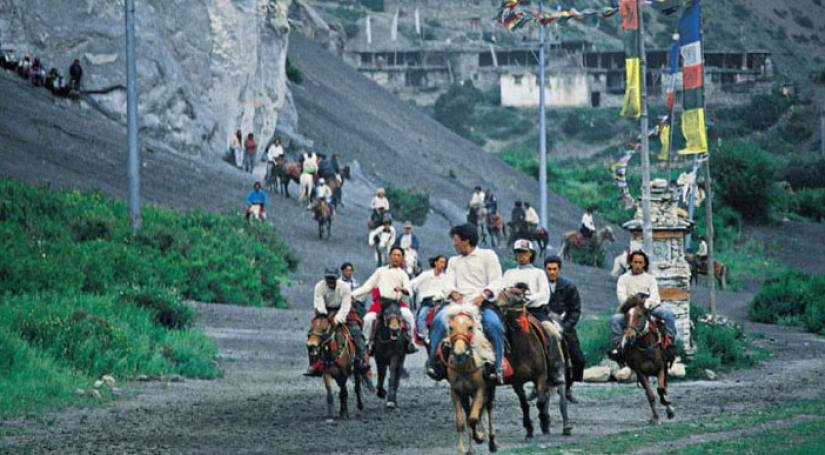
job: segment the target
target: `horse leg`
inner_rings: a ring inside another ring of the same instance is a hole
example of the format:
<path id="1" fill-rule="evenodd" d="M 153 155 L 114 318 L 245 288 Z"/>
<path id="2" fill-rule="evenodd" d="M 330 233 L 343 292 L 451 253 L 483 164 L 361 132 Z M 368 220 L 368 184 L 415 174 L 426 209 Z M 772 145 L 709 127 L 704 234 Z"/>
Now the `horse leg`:
<path id="1" fill-rule="evenodd" d="M 478 429 L 478 425 L 481 420 L 481 413 L 485 403 L 485 395 L 486 389 L 482 386 L 478 386 L 474 396 L 472 405 L 468 419 L 468 424 L 471 430 L 471 434 L 476 443 L 484 443 L 484 433 Z"/>
<path id="2" fill-rule="evenodd" d="M 348 406 L 348 396 L 347 377 L 345 376 L 337 380 L 339 388 L 339 395 L 340 403 L 339 418 L 344 419 L 349 419 Z"/>
<path id="3" fill-rule="evenodd" d="M 401 373 L 400 361 L 399 360 L 400 355 L 397 354 L 392 356 L 389 369 L 390 375 L 388 382 L 388 387 L 389 391 L 387 399 L 386 407 L 392 409 L 397 407 L 396 399 L 397 399 L 396 395 Z"/>
<path id="4" fill-rule="evenodd" d="M 376 361 L 378 372 L 378 384 L 376 394 L 378 398 L 382 399 L 386 398 L 387 394 L 384 385 L 387 369 L 386 360 L 376 355 Z"/>
<path id="5" fill-rule="evenodd" d="M 645 390 L 646 395 L 652 412 L 652 416 L 650 420 L 650 425 L 657 425 L 661 422 L 655 406 L 655 396 L 648 378 L 646 375 L 636 370 L 637 377 L 639 381 L 642 385 Z"/>
<path id="6" fill-rule="evenodd" d="M 540 427 L 542 434 L 547 435 L 550 431 L 550 418 L 548 410 L 549 406 L 548 387 L 545 378 L 541 378 L 534 382 L 537 394 L 537 401 L 536 405 L 539 415 L 540 423 Z"/>
<path id="7" fill-rule="evenodd" d="M 658 383 L 657 391 L 660 399 L 660 403 L 666 407 L 666 412 L 668 419 L 673 419 L 675 416 L 675 412 L 669 399 L 667 395 L 667 368 L 664 364 L 659 370 L 657 379 Z"/>
<path id="8" fill-rule="evenodd" d="M 354 387 L 356 398 L 357 409 L 360 411 L 364 409 L 363 403 L 362 384 L 362 377 L 361 373 L 356 373 L 354 377 L 355 384 Z"/>
<path id="9" fill-rule="evenodd" d="M 459 455 L 464 455 L 465 451 L 463 434 L 465 425 L 464 418 L 464 411 L 460 397 L 455 390 L 451 390 L 451 397 L 453 402 L 456 420 L 457 442 L 457 447 Z"/>
<path id="10" fill-rule="evenodd" d="M 530 417 L 530 413 L 529 406 L 524 390 L 522 382 L 521 383 L 513 384 L 513 388 L 518 398 L 521 409 L 523 416 L 523 425 L 526 431 L 526 439 L 532 439 L 534 429 Z"/>
<path id="11" fill-rule="evenodd" d="M 495 385 L 490 385 L 486 385 L 487 392 L 485 398 L 486 402 L 488 425 L 488 446 L 489 452 L 493 453 L 497 451 L 497 445 L 495 440 L 496 434 L 492 416 L 493 412 L 495 397 Z"/>
<path id="12" fill-rule="evenodd" d="M 325 372 L 323 379 L 325 386 L 327 394 L 326 400 L 327 402 L 327 421 L 330 422 L 333 420 L 334 416 L 333 412 L 334 412 L 333 382 L 332 376 Z"/>

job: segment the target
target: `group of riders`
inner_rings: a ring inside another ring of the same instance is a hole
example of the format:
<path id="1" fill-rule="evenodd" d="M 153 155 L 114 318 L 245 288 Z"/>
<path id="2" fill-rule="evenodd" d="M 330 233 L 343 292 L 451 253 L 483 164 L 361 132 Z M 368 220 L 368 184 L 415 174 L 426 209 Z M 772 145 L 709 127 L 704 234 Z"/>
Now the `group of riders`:
<path id="1" fill-rule="evenodd" d="M 576 330 L 581 311 L 580 297 L 575 283 L 561 276 L 562 259 L 556 255 L 546 258 L 541 269 L 535 266 L 536 250 L 530 239 L 516 239 L 512 249 L 518 266 L 502 273 L 499 257 L 494 250 L 479 247 L 479 235 L 476 226 L 468 223 L 451 228 L 450 234 L 456 255 L 449 258 L 441 254 L 430 259 L 430 269 L 412 279 L 404 269 L 405 247 L 396 243 L 391 248 L 386 264 L 379 265 L 367 281 L 360 285 L 352 278 L 352 265 L 348 263 L 338 269 L 327 269 L 313 291 L 316 317 L 329 318 L 337 326 L 347 326 L 356 348 L 356 370 L 365 375 L 369 370 L 369 357 L 374 341 L 373 337 L 383 306 L 394 303 L 400 306 L 403 318 L 407 353 L 417 352 L 415 342 L 427 347 L 428 359 L 425 372 L 434 380 L 446 379 L 446 367 L 439 353 L 445 338 L 447 322 L 444 316 L 453 305 L 471 304 L 478 307 L 484 336 L 491 342 L 494 355 L 492 361 L 484 365 L 485 375 L 500 384 L 506 380 L 505 355 L 507 336 L 500 312 L 494 301 L 499 292 L 520 287 L 527 297 L 525 311 L 539 321 L 548 338 L 563 346 L 568 368 L 551 374 L 550 381 L 555 385 L 565 385 L 568 401 L 576 402 L 572 392 L 573 383 L 582 379 L 585 362 Z M 675 356 L 676 327 L 674 314 L 661 304 L 655 278 L 648 273 L 649 259 L 643 251 L 634 251 L 629 256 L 630 269 L 618 279 L 616 291 L 620 311 L 627 311 L 624 307 L 631 297 L 644 299 L 644 305 L 654 317 L 662 319 L 665 326 L 669 356 Z M 620 345 L 625 323 L 624 314 L 618 313 L 611 319 L 611 339 L 616 346 L 607 355 L 618 362 L 623 362 L 624 348 Z M 305 375 L 318 376 L 323 368 L 321 360 L 310 355 L 310 367 Z M 411 308 L 417 302 L 418 314 L 414 315 Z M 414 240 L 409 239 L 405 246 L 409 247 Z"/>

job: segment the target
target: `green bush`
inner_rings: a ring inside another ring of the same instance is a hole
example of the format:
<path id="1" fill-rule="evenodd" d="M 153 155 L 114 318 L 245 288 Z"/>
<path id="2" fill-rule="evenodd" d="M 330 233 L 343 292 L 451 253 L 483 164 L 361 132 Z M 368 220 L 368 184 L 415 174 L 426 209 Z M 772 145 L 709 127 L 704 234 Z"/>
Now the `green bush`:
<path id="1" fill-rule="evenodd" d="M 821 222 L 825 221 L 825 188 L 804 188 L 797 191 L 791 196 L 790 205 L 792 211 L 796 214 L 814 221 Z"/>
<path id="2" fill-rule="evenodd" d="M 776 168 L 773 157 L 757 144 L 741 141 L 727 143 L 711 153 L 711 165 L 714 181 L 714 190 L 718 191 L 722 202 L 738 211 L 746 220 L 754 222 L 765 222 L 769 220 L 771 210 L 776 198 L 773 184 L 776 173 Z"/>
<path id="3" fill-rule="evenodd" d="M 713 370 L 750 367 L 766 357 L 766 350 L 755 347 L 749 338 L 745 336 L 740 326 L 734 323 L 716 324 L 709 324 L 701 319 L 707 313 L 701 308 L 691 304 L 690 313 L 694 327 L 693 334 L 693 340 L 697 348 L 697 352 L 687 364 L 688 377 L 695 378 L 704 378 L 703 369 Z"/>
<path id="4" fill-rule="evenodd" d="M 825 188 L 825 172 L 821 172 L 825 167 L 825 158 L 817 154 L 808 154 L 801 156 L 796 156 L 789 160 L 784 167 L 781 174 L 782 178 L 789 183 L 794 191 L 804 188 Z"/>
<path id="5" fill-rule="evenodd" d="M 419 226 L 425 224 L 430 207 L 429 202 L 429 194 L 418 192 L 412 189 L 401 188 L 392 186 L 387 186 L 386 193 L 394 219 L 401 222 L 410 221 L 414 224 Z"/>
<path id="6" fill-rule="evenodd" d="M 447 92 L 439 96 L 435 102 L 434 111 L 434 118 L 443 125 L 457 134 L 466 138 L 470 138 L 472 121 L 476 106 L 483 101 L 484 97 L 483 93 L 478 89 L 469 80 L 461 84 L 455 84 L 450 87 Z"/>
<path id="7" fill-rule="evenodd" d="M 287 58 L 286 63 L 286 72 L 288 80 L 299 85 L 303 83 L 304 79 L 303 73 L 301 69 L 295 65 Z"/>
<path id="8" fill-rule="evenodd" d="M 181 301 L 181 297 L 175 290 L 150 286 L 140 287 L 135 287 L 124 288 L 119 294 L 122 302 L 134 304 L 154 312 L 156 322 L 164 327 L 172 329 L 180 329 L 190 327 L 195 314 L 195 309 Z"/>
<path id="9" fill-rule="evenodd" d="M 610 318 L 613 313 L 604 313 L 594 317 L 583 317 L 577 325 L 577 331 L 580 342 L 580 346 L 585 357 L 587 367 L 599 364 L 607 352 L 611 349 L 610 336 Z"/>
<path id="10" fill-rule="evenodd" d="M 811 297 L 808 291 L 809 278 L 801 272 L 786 270 L 775 277 L 765 281 L 761 289 L 748 305 L 748 316 L 751 321 L 775 324 L 780 320 L 799 316 L 804 313 L 806 303 Z"/>

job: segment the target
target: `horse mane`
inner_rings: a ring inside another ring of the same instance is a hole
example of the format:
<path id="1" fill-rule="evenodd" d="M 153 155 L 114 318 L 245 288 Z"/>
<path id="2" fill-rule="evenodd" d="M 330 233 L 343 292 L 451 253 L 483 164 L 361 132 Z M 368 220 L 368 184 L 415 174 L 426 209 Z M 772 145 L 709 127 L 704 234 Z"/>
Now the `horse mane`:
<path id="1" fill-rule="evenodd" d="M 463 303 L 461 304 L 452 304 L 448 305 L 443 311 L 443 317 L 445 322 L 447 322 L 457 315 L 461 313 L 465 313 L 469 315 L 474 319 L 480 319 L 480 312 L 479 307 L 473 304 L 469 303 Z"/>
<path id="2" fill-rule="evenodd" d="M 636 295 L 635 295 L 628 298 L 620 307 L 620 313 L 625 314 L 631 309 L 641 304 L 641 299 Z"/>

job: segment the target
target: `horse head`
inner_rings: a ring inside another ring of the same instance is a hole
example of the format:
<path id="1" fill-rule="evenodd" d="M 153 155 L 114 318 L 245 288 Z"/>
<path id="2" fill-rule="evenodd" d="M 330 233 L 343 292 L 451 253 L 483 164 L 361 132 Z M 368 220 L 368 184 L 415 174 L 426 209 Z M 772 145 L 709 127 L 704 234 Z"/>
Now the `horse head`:
<path id="1" fill-rule="evenodd" d="M 316 315 L 316 317 L 312 320 L 307 338 L 306 344 L 310 357 L 313 359 L 317 358 L 321 353 L 322 349 L 328 342 L 331 338 L 333 333 L 333 328 L 331 323 L 326 315 Z"/>
<path id="2" fill-rule="evenodd" d="M 502 290 L 498 295 L 496 299 L 496 304 L 501 311 L 506 315 L 509 315 L 517 313 L 523 313 L 527 302 L 527 286 L 523 283 L 517 283 L 515 286 Z"/>
<path id="3" fill-rule="evenodd" d="M 645 299 L 638 295 L 629 297 L 620 310 L 625 313 L 625 329 L 622 341 L 622 346 L 627 347 L 633 345 L 639 335 L 644 333 L 647 322 L 646 313 L 647 311 L 644 306 Z"/>
<path id="4" fill-rule="evenodd" d="M 612 243 L 616 242 L 615 241 L 615 237 L 612 228 L 609 226 L 607 226 L 602 229 L 602 236 L 603 240 L 606 240 Z"/>
<path id="5" fill-rule="evenodd" d="M 397 341 L 401 339 L 402 327 L 402 318 L 399 304 L 394 301 L 391 303 L 382 306 L 382 316 L 385 330 L 388 332 L 389 337 L 389 341 Z"/>
<path id="6" fill-rule="evenodd" d="M 447 325 L 448 331 L 448 341 L 450 348 L 451 355 L 450 356 L 453 362 L 458 365 L 464 364 L 472 359 L 472 340 L 475 327 L 475 319 L 472 314 L 462 311 L 451 316 Z"/>

